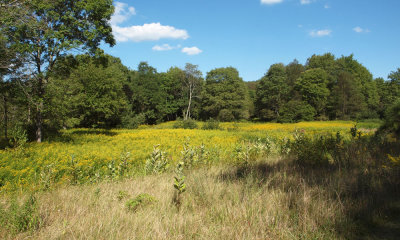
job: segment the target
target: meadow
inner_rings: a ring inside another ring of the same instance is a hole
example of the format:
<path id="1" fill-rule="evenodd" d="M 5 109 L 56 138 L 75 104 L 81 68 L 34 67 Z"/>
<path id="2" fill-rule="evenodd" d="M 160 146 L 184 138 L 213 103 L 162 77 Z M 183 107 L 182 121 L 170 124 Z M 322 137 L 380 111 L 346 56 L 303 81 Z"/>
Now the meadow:
<path id="1" fill-rule="evenodd" d="M 0 237 L 4 239 L 257 239 L 395 239 L 400 233 L 399 163 L 400 150 L 397 140 L 389 137 L 380 140 L 373 134 L 380 124 L 376 122 L 359 123 L 341 121 L 288 124 L 262 123 L 221 123 L 215 130 L 202 130 L 204 123 L 198 122 L 196 129 L 175 129 L 176 121 L 153 126 L 141 126 L 135 130 L 70 129 L 42 144 L 27 143 L 12 149 L 1 150 Z"/>
<path id="2" fill-rule="evenodd" d="M 305 122 L 293 124 L 265 123 L 221 123 L 218 130 L 202 130 L 202 123 L 198 123 L 198 129 L 174 129 L 175 122 L 169 122 L 154 126 L 141 126 L 136 130 L 124 130 L 74 129 L 62 131 L 60 135 L 41 144 L 29 143 L 14 149 L 0 150 L 0 193 L 20 189 L 35 189 L 46 188 L 53 185 L 99 181 L 103 179 L 143 174 L 143 167 L 154 146 L 159 146 L 171 163 L 176 163 L 180 158 L 185 142 L 195 150 L 202 149 L 207 150 L 208 154 L 206 161 L 210 164 L 227 163 L 235 162 L 237 151 L 242 146 L 249 142 L 257 142 L 270 145 L 278 145 L 287 140 L 293 138 L 293 133 L 300 131 L 309 136 L 320 135 L 335 135 L 338 131 L 346 138 L 350 137 L 350 128 L 354 126 L 356 122 L 335 121 L 331 122 Z M 358 123 L 363 135 L 371 134 L 379 125 L 373 122 Z M 277 153 L 279 146 L 270 147 L 273 153 Z"/>

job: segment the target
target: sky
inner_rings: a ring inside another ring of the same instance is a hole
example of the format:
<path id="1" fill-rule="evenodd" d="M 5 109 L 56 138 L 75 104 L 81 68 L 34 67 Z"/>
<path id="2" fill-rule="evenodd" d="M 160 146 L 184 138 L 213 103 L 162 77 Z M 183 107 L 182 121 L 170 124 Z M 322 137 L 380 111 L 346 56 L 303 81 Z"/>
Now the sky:
<path id="1" fill-rule="evenodd" d="M 110 23 L 117 43 L 113 48 L 103 44 L 101 47 L 109 54 L 120 58 L 123 64 L 135 71 L 139 63 L 145 60 L 159 72 L 164 72 L 174 65 L 183 69 L 186 63 L 198 65 L 204 76 L 212 69 L 231 66 L 237 68 L 244 81 L 254 81 L 260 79 L 267 71 L 272 64 L 279 63 L 288 64 L 295 59 L 304 65 L 310 56 L 329 52 L 338 57 L 354 54 L 354 58 L 366 67 L 374 76 L 386 79 L 390 72 L 397 70 L 400 66 L 400 0 L 129 0 L 114 1 L 115 11 Z"/>

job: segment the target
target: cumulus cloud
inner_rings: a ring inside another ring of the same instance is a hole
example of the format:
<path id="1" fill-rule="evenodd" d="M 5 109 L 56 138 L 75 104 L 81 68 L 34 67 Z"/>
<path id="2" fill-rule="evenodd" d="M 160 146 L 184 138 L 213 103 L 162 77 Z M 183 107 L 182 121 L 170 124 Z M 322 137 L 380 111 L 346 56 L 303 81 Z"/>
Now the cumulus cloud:
<path id="1" fill-rule="evenodd" d="M 126 4 L 121 2 L 115 2 L 115 8 L 113 16 L 112 16 L 110 21 L 111 25 L 114 25 L 122 23 L 126 21 L 130 16 L 135 15 L 136 15 L 136 11 L 134 7 L 130 7 Z"/>
<path id="2" fill-rule="evenodd" d="M 175 49 L 181 48 L 181 45 L 173 46 L 168 45 L 170 44 L 163 44 L 161 45 L 156 45 L 151 49 L 154 51 L 167 51 Z"/>
<path id="3" fill-rule="evenodd" d="M 148 41 L 154 41 L 162 39 L 185 39 L 189 38 L 187 31 L 182 29 L 178 29 L 172 26 L 164 25 L 160 23 L 151 23 L 140 25 L 135 25 L 123 27 L 119 24 L 123 23 L 131 17 L 131 16 L 136 14 L 135 8 L 121 2 L 115 2 L 115 10 L 113 15 L 110 21 L 115 39 L 119 42 L 124 42 L 131 41 L 135 42 Z"/>
<path id="4" fill-rule="evenodd" d="M 310 36 L 315 37 L 319 37 L 330 36 L 332 32 L 333 31 L 328 29 L 325 29 L 321 30 L 316 30 L 310 31 Z"/>
<path id="5" fill-rule="evenodd" d="M 283 0 L 261 0 L 261 4 L 271 5 L 283 2 Z"/>
<path id="6" fill-rule="evenodd" d="M 138 26 L 121 27 L 114 25 L 113 30 L 114 35 L 117 41 L 121 42 L 132 41 L 136 42 L 147 41 L 154 41 L 162 39 L 184 39 L 190 38 L 186 30 L 178 29 L 174 27 L 161 25 L 160 23 L 149 23 L 151 24 L 137 25 Z"/>
<path id="7" fill-rule="evenodd" d="M 368 29 L 364 29 L 358 26 L 354 28 L 353 27 L 353 31 L 355 31 L 357 33 L 367 33 L 371 31 Z"/>
<path id="8" fill-rule="evenodd" d="M 187 54 L 190 55 L 196 55 L 202 53 L 200 52 L 204 52 L 197 47 L 184 47 L 182 50 L 182 52 Z"/>

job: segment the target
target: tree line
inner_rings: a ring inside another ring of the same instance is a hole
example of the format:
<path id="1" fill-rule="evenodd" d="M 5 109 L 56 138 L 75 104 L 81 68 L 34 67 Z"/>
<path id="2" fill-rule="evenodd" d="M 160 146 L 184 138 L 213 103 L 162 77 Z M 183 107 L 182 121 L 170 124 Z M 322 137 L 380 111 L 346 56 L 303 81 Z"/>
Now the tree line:
<path id="1" fill-rule="evenodd" d="M 108 55 L 97 56 L 83 55 L 69 55 L 58 60 L 48 78 L 43 97 L 43 116 L 45 128 L 56 129 L 77 127 L 134 128 L 141 124 L 152 124 L 179 119 L 192 119 L 207 120 L 211 118 L 222 121 L 256 120 L 282 122 L 291 122 L 321 120 L 383 118 L 388 107 L 400 98 L 400 69 L 390 74 L 388 82 L 380 78 L 374 79 L 369 71 L 354 59 L 353 55 L 335 58 L 332 54 L 312 55 L 304 66 L 295 60 L 287 65 L 281 63 L 273 64 L 260 80 L 253 82 L 244 82 L 240 77 L 238 70 L 232 67 L 212 69 L 204 77 L 198 66 L 188 63 L 184 68 L 172 67 L 167 72 L 160 72 L 145 62 L 141 62 L 135 71 L 123 65 L 118 58 Z M 31 81 L 21 81 L 12 78 L 2 82 L 2 118 L 7 120 L 2 122 L 3 128 L 19 123 L 26 123 L 34 128 L 36 107 L 24 93 L 34 91 Z"/>
<path id="2" fill-rule="evenodd" d="M 252 120 L 284 122 L 319 120 L 383 118 L 388 107 L 400 98 L 400 68 L 392 72 L 386 80 L 380 78 L 374 79 L 371 73 L 351 55 L 338 58 L 329 53 L 311 56 L 304 65 L 295 60 L 287 65 L 281 63 L 273 64 L 259 81 L 244 82 L 235 68 L 231 67 L 213 69 L 204 75 L 197 66 L 189 63 L 184 68 L 172 67 L 167 72 L 161 72 L 144 61 L 134 70 L 128 68 L 117 58 L 106 54 L 98 47 L 101 41 L 113 46 L 115 42 L 109 22 L 114 9 L 111 0 L 86 0 L 82 1 L 64 0 L 45 1 L 5 0 L 0 5 L 0 94 L 1 126 L 7 139 L 9 129 L 17 127 L 28 130 L 39 143 L 42 139 L 43 132 L 48 134 L 59 129 L 76 127 L 135 128 L 141 124 L 152 124 L 179 119 L 189 119 L 229 121 Z"/>

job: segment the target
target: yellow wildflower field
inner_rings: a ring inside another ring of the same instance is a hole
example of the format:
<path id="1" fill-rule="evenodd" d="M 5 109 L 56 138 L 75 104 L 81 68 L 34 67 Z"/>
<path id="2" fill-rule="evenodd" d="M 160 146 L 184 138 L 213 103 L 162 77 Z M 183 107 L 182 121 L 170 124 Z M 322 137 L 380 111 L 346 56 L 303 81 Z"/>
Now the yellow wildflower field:
<path id="1" fill-rule="evenodd" d="M 330 122 L 307 122 L 292 124 L 264 123 L 220 123 L 220 130 L 200 130 L 202 123 L 198 122 L 199 129 L 173 129 L 173 121 L 154 126 L 142 126 L 138 129 L 132 130 L 120 129 L 108 130 L 76 129 L 66 130 L 62 132 L 61 136 L 39 144 L 31 142 L 20 148 L 0 150 L 0 192 L 18 189 L 52 186 L 59 184 L 94 181 L 110 177 L 117 171 L 121 171 L 122 167 L 129 168 L 129 172 L 125 169 L 124 175 L 142 174 L 144 164 L 154 148 L 157 144 L 161 150 L 166 152 L 169 162 L 173 163 L 179 161 L 185 141 L 196 150 L 201 146 L 208 151 L 209 161 L 214 162 L 228 162 L 233 160 L 236 147 L 245 142 L 268 139 L 276 143 L 281 140 L 291 138 L 293 131 L 300 130 L 309 135 L 324 134 L 335 134 L 339 131 L 344 136 L 349 138 L 349 129 L 354 126 L 354 122 L 334 121 Z"/>

